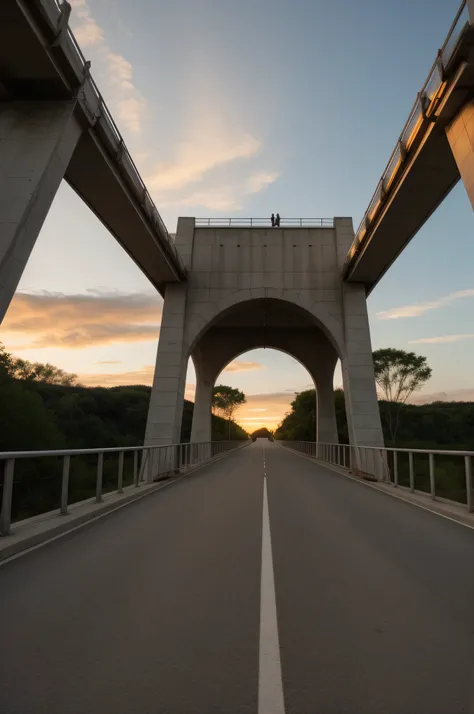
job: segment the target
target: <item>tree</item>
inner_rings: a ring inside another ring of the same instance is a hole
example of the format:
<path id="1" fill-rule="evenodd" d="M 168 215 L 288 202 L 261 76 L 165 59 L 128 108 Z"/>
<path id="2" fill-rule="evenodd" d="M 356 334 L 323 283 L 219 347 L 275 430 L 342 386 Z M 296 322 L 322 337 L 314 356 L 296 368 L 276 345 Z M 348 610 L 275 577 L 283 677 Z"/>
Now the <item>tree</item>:
<path id="1" fill-rule="evenodd" d="M 246 398 L 244 393 L 238 389 L 223 385 L 217 385 L 213 391 L 213 399 L 212 406 L 216 409 L 228 420 L 228 436 L 230 441 L 231 421 L 237 408 L 246 403 Z"/>
<path id="2" fill-rule="evenodd" d="M 387 409 L 388 428 L 391 440 L 395 441 L 398 428 L 401 408 L 411 394 L 421 388 L 431 376 L 432 370 L 427 364 L 426 357 L 394 348 L 385 348 L 374 351 L 373 355 L 375 378 L 384 398 L 388 402 Z"/>
<path id="3" fill-rule="evenodd" d="M 266 438 L 270 440 L 273 440 L 273 434 L 267 427 L 263 427 L 255 431 L 250 435 L 253 441 L 254 441 L 259 438 Z"/>
<path id="4" fill-rule="evenodd" d="M 49 384 L 56 384 L 66 386 L 70 386 L 77 385 L 77 375 L 68 373 L 63 370 L 48 363 L 32 362 L 15 357 L 6 351 L 4 345 L 0 342 L 0 370 L 11 378 L 31 382 L 43 382 Z"/>

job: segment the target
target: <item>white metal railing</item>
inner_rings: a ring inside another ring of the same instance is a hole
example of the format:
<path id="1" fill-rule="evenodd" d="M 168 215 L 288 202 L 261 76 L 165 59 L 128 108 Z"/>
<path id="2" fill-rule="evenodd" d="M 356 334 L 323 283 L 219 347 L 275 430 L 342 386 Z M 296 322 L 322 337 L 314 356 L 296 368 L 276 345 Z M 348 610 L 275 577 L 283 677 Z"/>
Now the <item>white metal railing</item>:
<path id="1" fill-rule="evenodd" d="M 43 479 L 15 479 L 15 467 L 18 460 L 54 457 L 63 459 L 60 474 L 48 478 L 57 478 L 61 480 L 59 514 L 68 515 L 71 460 L 83 457 L 97 456 L 95 471 L 95 502 L 101 503 L 104 491 L 103 481 L 104 465 L 104 456 L 117 455 L 116 492 L 122 495 L 124 484 L 124 463 L 126 454 L 132 456 L 132 475 L 131 484 L 137 487 L 144 483 L 151 483 L 161 476 L 203 463 L 224 452 L 242 446 L 248 442 L 240 440 L 173 444 L 161 446 L 141 446 L 65 450 L 0 452 L 0 480 L 3 472 L 2 500 L 0 515 L 0 535 L 5 536 L 11 533 L 13 499 L 16 485 L 22 484 L 26 487 L 36 485 Z M 139 465 L 139 453 L 142 457 Z"/>
<path id="2" fill-rule="evenodd" d="M 237 218 L 196 218 L 195 223 L 196 227 L 271 227 L 271 217 L 261 218 Z M 280 218 L 280 227 L 305 227 L 330 228 L 334 227 L 334 218 Z"/>
<path id="3" fill-rule="evenodd" d="M 469 512 L 474 512 L 474 487 L 472 469 L 473 451 L 432 450 L 359 446 L 302 441 L 278 441 L 280 445 L 299 451 L 318 460 L 350 470 L 357 475 L 391 483 L 395 487 L 405 489 L 413 493 L 428 494 L 434 500 L 465 506 Z M 459 499 L 449 498 L 454 492 L 459 495 Z"/>
<path id="4" fill-rule="evenodd" d="M 70 7 L 68 3 L 55 0 L 36 0 L 36 4 L 41 8 L 38 17 L 47 24 L 49 30 L 55 37 L 54 43 L 45 43 L 45 49 L 54 56 L 61 49 L 69 65 L 69 70 L 73 72 L 77 79 L 77 86 L 71 88 L 78 90 L 78 100 L 91 124 L 97 130 L 104 145 L 117 170 L 125 180 L 127 185 L 151 226 L 165 251 L 171 259 L 178 273 L 184 277 L 185 271 L 181 258 L 171 237 L 128 150 L 119 130 L 89 70 L 90 64 L 85 58 L 68 24 Z"/>
<path id="5" fill-rule="evenodd" d="M 452 61 L 459 45 L 470 24 L 467 0 L 463 0 L 443 46 L 439 51 L 435 61 L 409 115 L 408 119 L 403 129 L 361 222 L 345 262 L 343 274 L 347 276 L 354 258 L 358 253 L 362 242 L 366 240 L 382 205 L 391 191 L 405 163 L 409 152 L 420 132 L 425 132 L 435 111 L 444 95 L 447 85 L 446 76 L 451 69 Z"/>

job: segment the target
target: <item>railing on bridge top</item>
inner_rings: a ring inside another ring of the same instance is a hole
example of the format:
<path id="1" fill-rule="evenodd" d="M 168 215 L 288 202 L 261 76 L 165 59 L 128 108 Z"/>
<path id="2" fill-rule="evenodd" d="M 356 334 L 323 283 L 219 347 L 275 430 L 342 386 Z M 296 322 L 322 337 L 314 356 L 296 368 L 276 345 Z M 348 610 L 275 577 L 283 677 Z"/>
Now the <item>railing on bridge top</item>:
<path id="1" fill-rule="evenodd" d="M 64 450 L 8 452 L 0 452 L 0 485 L 3 474 L 2 499 L 0 517 L 0 536 L 10 535 L 12 520 L 19 520 L 26 515 L 35 515 L 57 511 L 64 516 L 68 514 L 68 506 L 72 504 L 69 495 L 71 482 L 73 478 L 79 497 L 74 503 L 90 500 L 101 503 L 104 493 L 116 492 L 121 495 L 125 486 L 133 485 L 137 488 L 144 483 L 151 483 L 166 475 L 206 462 L 220 454 L 248 443 L 243 440 L 172 444 L 163 446 L 142 446 Z M 52 488 L 46 496 L 45 481 L 52 483 Z"/>
<path id="2" fill-rule="evenodd" d="M 195 223 L 196 227 L 271 227 L 271 218 L 238 218 L 196 218 Z M 332 218 L 280 218 L 280 227 L 285 227 L 289 228 L 296 227 L 334 228 L 334 221 Z"/>
<path id="3" fill-rule="evenodd" d="M 303 441 L 279 441 L 281 445 L 288 447 L 325 462 L 351 471 L 356 475 L 372 478 L 391 483 L 394 487 L 408 490 L 413 493 L 428 494 L 432 499 L 466 507 L 469 512 L 474 512 L 474 497 L 472 467 L 473 451 L 428 450 L 418 449 L 366 447 Z"/>
<path id="4" fill-rule="evenodd" d="M 68 59 L 73 69 L 80 78 L 79 85 L 78 98 L 95 129 L 100 129 L 100 135 L 115 165 L 155 230 L 165 238 L 166 244 L 177 265 L 181 265 L 181 259 L 174 243 L 145 185 L 115 122 L 94 80 L 90 74 L 90 63 L 85 58 L 68 24 L 70 4 L 57 0 L 40 0 L 42 11 L 42 18 L 56 38 L 49 50 L 60 47 Z"/>
<path id="5" fill-rule="evenodd" d="M 463 36 L 470 26 L 467 0 L 463 0 L 445 41 L 434 62 L 426 80 L 419 93 L 399 138 L 356 233 L 355 238 L 347 257 L 344 270 L 345 276 L 349 272 L 350 266 L 361 244 L 366 238 L 383 203 L 390 192 L 404 165 L 411 148 L 420 130 L 428 125 L 443 95 L 447 85 L 446 76 L 450 69 L 450 63 Z"/>

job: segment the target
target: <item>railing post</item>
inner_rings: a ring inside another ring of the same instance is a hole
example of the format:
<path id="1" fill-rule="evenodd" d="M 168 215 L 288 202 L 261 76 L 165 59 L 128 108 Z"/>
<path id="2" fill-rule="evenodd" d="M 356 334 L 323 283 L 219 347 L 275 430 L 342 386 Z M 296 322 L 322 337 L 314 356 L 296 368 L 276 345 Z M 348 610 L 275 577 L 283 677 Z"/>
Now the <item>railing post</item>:
<path id="1" fill-rule="evenodd" d="M 393 458 L 394 478 L 394 486 L 398 488 L 398 455 L 397 451 L 393 451 Z"/>
<path id="2" fill-rule="evenodd" d="M 138 451 L 135 450 L 133 453 L 133 478 L 134 486 L 138 488 L 139 482 L 138 474 L 139 476 L 138 467 Z"/>
<path id="3" fill-rule="evenodd" d="M 15 459 L 9 459 L 4 462 L 2 507 L 0 517 L 0 535 L 5 536 L 10 534 L 11 530 L 11 511 L 12 505 L 13 483 Z"/>
<path id="4" fill-rule="evenodd" d="M 100 503 L 102 500 L 102 493 L 103 471 L 103 459 L 104 455 L 102 451 L 98 455 L 97 473 L 96 490 L 96 503 Z"/>
<path id="5" fill-rule="evenodd" d="M 68 490 L 69 484 L 70 462 L 70 455 L 65 455 L 63 459 L 62 483 L 61 490 L 61 497 L 60 512 L 63 516 L 68 514 Z"/>
<path id="6" fill-rule="evenodd" d="M 120 453 L 119 451 L 118 472 L 118 485 L 117 490 L 119 494 L 123 494 L 123 477 L 124 457 L 124 453 L 122 450 Z"/>
<path id="7" fill-rule="evenodd" d="M 415 490 L 414 475 L 414 473 L 413 452 L 409 452 L 409 473 L 410 487 L 410 491 L 413 493 Z"/>
<path id="8" fill-rule="evenodd" d="M 430 486 L 431 498 L 436 501 L 435 484 L 435 465 L 434 454 L 430 453 L 429 456 L 429 468 L 430 482 Z"/>
<path id="9" fill-rule="evenodd" d="M 153 449 L 150 447 L 148 451 L 148 476 L 147 480 L 149 484 L 153 482 Z"/>
<path id="10" fill-rule="evenodd" d="M 465 470 L 466 482 L 467 502 L 467 506 L 468 512 L 473 512 L 474 508 L 474 494 L 473 490 L 472 467 L 472 461 L 471 456 L 465 456 Z"/>

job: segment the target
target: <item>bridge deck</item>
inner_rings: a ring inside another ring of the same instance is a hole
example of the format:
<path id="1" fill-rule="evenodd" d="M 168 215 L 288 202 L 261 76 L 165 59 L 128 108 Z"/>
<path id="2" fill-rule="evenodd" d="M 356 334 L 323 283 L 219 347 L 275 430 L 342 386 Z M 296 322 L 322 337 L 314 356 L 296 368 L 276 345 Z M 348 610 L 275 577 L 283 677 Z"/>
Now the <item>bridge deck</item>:
<path id="1" fill-rule="evenodd" d="M 451 714 L 474 711 L 472 691 L 474 652 L 474 533 L 466 528 L 381 494 L 268 442 L 259 442 L 180 480 L 159 493 L 0 568 L 0 626 L 3 654 L 0 670 L 0 710 L 14 714 L 128 714 L 132 712 L 178 714 L 274 713 L 279 692 L 275 623 L 272 619 L 271 553 L 273 564 L 285 712 L 410 713 Z M 271 532 L 271 551 L 263 549 L 264 596 L 261 609 L 262 557 L 262 516 L 265 536 L 264 471 Z"/>

